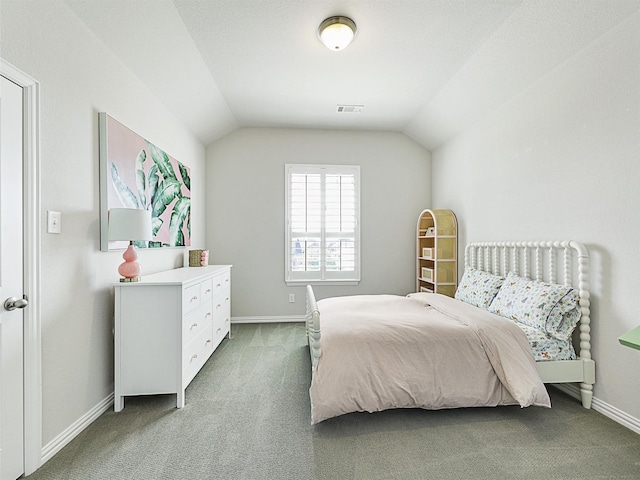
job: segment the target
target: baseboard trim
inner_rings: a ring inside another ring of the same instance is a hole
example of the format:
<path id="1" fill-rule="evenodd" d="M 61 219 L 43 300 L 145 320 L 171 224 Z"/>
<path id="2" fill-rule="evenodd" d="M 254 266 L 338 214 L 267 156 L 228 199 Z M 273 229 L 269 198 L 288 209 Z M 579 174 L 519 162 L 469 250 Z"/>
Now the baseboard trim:
<path id="1" fill-rule="evenodd" d="M 290 315 L 288 316 L 255 316 L 233 317 L 231 319 L 231 323 L 235 323 L 239 324 L 244 323 L 282 323 L 301 322 L 305 322 L 305 316 L 301 315 Z"/>
<path id="2" fill-rule="evenodd" d="M 41 466 L 66 446 L 70 442 L 75 438 L 86 428 L 113 405 L 114 399 L 114 394 L 112 393 L 104 399 L 55 438 L 42 448 L 41 457 Z"/>
<path id="3" fill-rule="evenodd" d="M 640 434 L 640 420 L 609 404 L 593 396 L 592 403 L 592 409 L 604 415 L 618 423 L 628 428 L 638 434 Z M 553 384 L 554 387 L 563 392 L 579 400 L 581 399 L 579 388 L 573 384 Z"/>

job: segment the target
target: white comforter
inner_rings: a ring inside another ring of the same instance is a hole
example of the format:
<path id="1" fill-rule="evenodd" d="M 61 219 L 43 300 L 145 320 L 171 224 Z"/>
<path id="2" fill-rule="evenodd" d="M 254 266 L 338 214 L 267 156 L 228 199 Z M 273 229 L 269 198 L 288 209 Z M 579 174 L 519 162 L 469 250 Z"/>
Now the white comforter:
<path id="1" fill-rule="evenodd" d="M 336 297 L 318 301 L 321 329 L 321 354 L 313 371 L 310 391 L 312 424 L 346 413 L 360 411 L 371 412 L 394 408 L 416 408 L 435 409 L 480 406 L 513 405 L 550 407 L 550 399 L 540 378 L 525 334 L 512 322 L 462 302 L 438 294 L 418 293 L 407 296 L 379 295 Z"/>

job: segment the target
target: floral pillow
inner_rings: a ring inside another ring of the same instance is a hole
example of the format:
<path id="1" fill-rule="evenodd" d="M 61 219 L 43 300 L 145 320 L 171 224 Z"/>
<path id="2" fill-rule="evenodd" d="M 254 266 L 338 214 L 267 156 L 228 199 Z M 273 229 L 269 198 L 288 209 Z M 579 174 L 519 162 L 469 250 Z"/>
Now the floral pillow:
<path id="1" fill-rule="evenodd" d="M 487 309 L 493 300 L 504 281 L 505 277 L 496 275 L 476 269 L 471 267 L 467 267 L 455 293 L 455 298 L 480 308 Z"/>
<path id="2" fill-rule="evenodd" d="M 495 298 L 489 307 L 489 311 L 545 332 L 550 335 L 566 339 L 575 326 L 575 321 L 572 326 L 568 325 L 576 315 L 571 310 L 579 310 L 577 306 L 578 295 L 571 287 L 543 282 L 520 277 L 510 272 Z M 569 319 L 565 318 L 569 314 Z"/>

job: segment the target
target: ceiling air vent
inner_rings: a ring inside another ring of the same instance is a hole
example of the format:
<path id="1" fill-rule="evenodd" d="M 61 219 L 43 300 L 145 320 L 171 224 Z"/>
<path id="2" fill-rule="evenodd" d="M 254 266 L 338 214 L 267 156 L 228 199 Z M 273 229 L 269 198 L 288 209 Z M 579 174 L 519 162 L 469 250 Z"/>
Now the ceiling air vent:
<path id="1" fill-rule="evenodd" d="M 337 105 L 337 112 L 340 113 L 361 113 L 364 107 L 363 105 Z"/>

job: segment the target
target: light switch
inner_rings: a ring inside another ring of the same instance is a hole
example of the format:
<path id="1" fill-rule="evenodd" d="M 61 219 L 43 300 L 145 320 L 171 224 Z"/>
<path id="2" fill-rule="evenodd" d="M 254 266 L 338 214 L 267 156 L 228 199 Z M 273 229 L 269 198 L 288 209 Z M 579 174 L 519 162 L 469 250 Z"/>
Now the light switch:
<path id="1" fill-rule="evenodd" d="M 47 211 L 47 233 L 61 234 L 61 213 L 54 211 Z"/>

